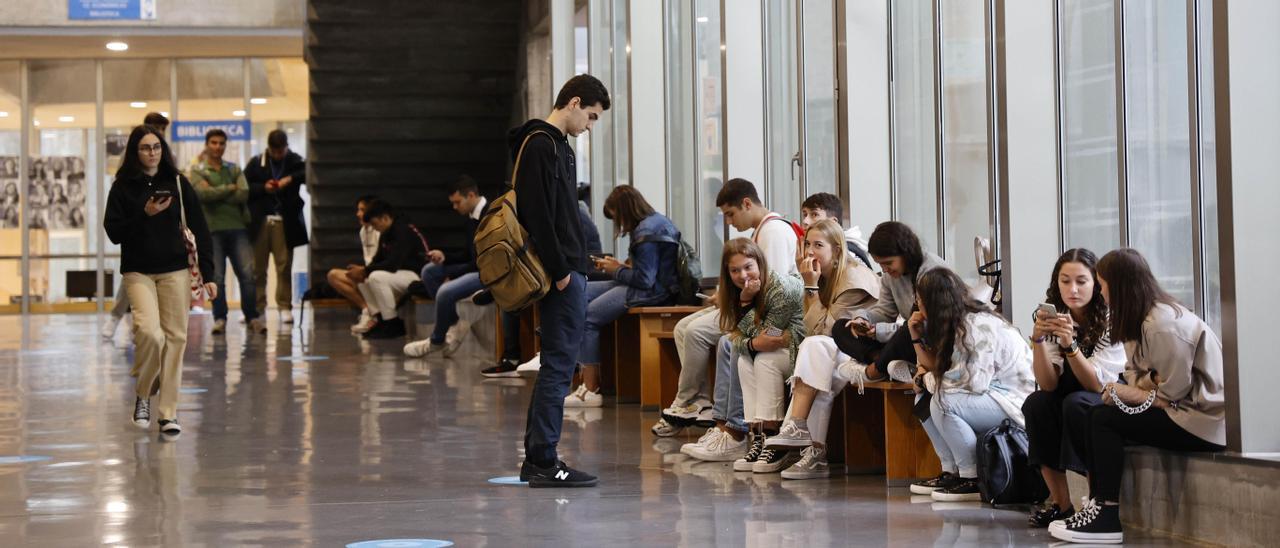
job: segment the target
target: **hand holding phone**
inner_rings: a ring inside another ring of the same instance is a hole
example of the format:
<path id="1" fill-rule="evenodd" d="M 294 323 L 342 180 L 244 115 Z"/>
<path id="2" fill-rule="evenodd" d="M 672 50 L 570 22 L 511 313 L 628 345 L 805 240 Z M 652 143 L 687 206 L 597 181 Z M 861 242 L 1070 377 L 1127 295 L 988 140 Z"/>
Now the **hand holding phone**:
<path id="1" fill-rule="evenodd" d="M 1041 303 L 1037 308 L 1037 320 L 1051 320 L 1057 317 L 1058 312 L 1055 306 L 1049 303 Z"/>

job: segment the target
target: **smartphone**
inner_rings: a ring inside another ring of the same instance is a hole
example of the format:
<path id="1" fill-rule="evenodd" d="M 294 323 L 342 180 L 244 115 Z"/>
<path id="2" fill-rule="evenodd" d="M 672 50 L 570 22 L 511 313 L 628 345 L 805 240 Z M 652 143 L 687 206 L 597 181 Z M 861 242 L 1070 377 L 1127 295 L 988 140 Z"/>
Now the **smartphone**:
<path id="1" fill-rule="evenodd" d="M 168 198 L 172 198 L 174 193 L 171 189 L 157 188 L 151 195 L 149 199 L 160 200 Z"/>
<path id="2" fill-rule="evenodd" d="M 1049 303 L 1041 303 L 1037 309 L 1037 316 L 1046 319 L 1051 319 L 1057 317 L 1058 312 L 1055 306 Z"/>
<path id="3" fill-rule="evenodd" d="M 775 327 L 770 327 L 765 330 L 765 334 L 769 336 L 776 337 L 781 336 L 783 333 L 782 329 Z"/>
<path id="4" fill-rule="evenodd" d="M 713 298 L 709 295 L 700 292 L 696 292 L 695 296 L 703 300 L 709 300 Z"/>

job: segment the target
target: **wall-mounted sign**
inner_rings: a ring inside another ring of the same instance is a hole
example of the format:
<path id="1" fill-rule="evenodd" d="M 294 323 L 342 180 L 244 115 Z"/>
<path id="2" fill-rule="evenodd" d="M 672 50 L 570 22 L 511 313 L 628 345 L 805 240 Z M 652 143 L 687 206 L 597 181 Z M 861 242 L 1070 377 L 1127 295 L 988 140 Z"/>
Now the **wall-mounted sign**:
<path id="1" fill-rule="evenodd" d="M 156 0 L 68 0 L 68 19 L 73 20 L 156 20 Z"/>
<path id="2" fill-rule="evenodd" d="M 227 133 L 228 142 L 239 141 L 251 141 L 251 122 L 247 120 L 227 120 L 225 121 L 174 121 L 171 127 L 172 140 L 176 142 L 193 141 L 203 142 L 208 131 L 215 128 L 220 129 Z"/>

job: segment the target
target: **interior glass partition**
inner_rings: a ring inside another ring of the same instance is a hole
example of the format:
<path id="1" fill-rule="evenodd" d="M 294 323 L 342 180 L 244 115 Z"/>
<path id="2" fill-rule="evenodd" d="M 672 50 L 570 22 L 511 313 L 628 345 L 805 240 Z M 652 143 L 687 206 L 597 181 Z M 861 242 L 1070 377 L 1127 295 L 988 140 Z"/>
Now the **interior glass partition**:
<path id="1" fill-rule="evenodd" d="M 986 50 L 986 22 L 988 14 L 984 0 L 951 0 L 941 3 L 942 73 L 942 97 L 943 160 L 945 179 L 945 235 L 944 254 L 955 270 L 972 286 L 978 282 L 977 267 L 980 261 L 975 255 L 973 243 L 975 237 L 992 238 L 990 151 L 988 135 L 988 123 L 991 114 L 988 107 L 988 76 Z"/>
<path id="2" fill-rule="evenodd" d="M 928 0 L 902 0 L 891 3 L 892 66 L 893 138 L 894 219 L 913 227 L 927 250 L 938 251 L 938 206 L 937 183 L 938 176 L 934 84 L 934 19 L 932 2 Z"/>
<path id="3" fill-rule="evenodd" d="M 762 188 L 754 181 L 768 207 L 788 218 L 798 219 L 803 190 L 801 169 L 803 161 L 797 112 L 799 107 L 799 65 L 797 57 L 797 9 L 795 0 L 764 0 L 763 26 L 764 30 L 764 70 L 766 178 Z"/>

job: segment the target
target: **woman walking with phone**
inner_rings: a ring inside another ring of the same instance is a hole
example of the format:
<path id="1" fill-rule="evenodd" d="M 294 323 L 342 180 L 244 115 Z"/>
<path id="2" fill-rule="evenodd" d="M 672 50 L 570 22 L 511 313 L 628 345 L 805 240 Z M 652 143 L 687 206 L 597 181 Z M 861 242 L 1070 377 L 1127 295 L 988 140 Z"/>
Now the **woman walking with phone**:
<path id="1" fill-rule="evenodd" d="M 211 237 L 195 190 L 174 165 L 169 147 L 160 132 L 148 126 L 138 126 L 131 131 L 123 161 L 109 193 L 103 226 L 109 239 L 121 247 L 122 282 L 134 314 L 135 359 L 131 373 L 136 379 L 136 396 L 132 422 L 142 428 L 148 428 L 152 417 L 150 397 L 157 394 L 156 414 L 161 433 L 173 435 L 181 432 L 177 419 L 177 403 L 188 324 L 188 306 L 193 296 L 192 269 L 189 261 L 188 229 L 193 237 L 200 276 L 205 280 L 212 280 L 213 268 Z M 216 285 L 206 282 L 202 288 L 211 298 L 216 296 Z"/>

